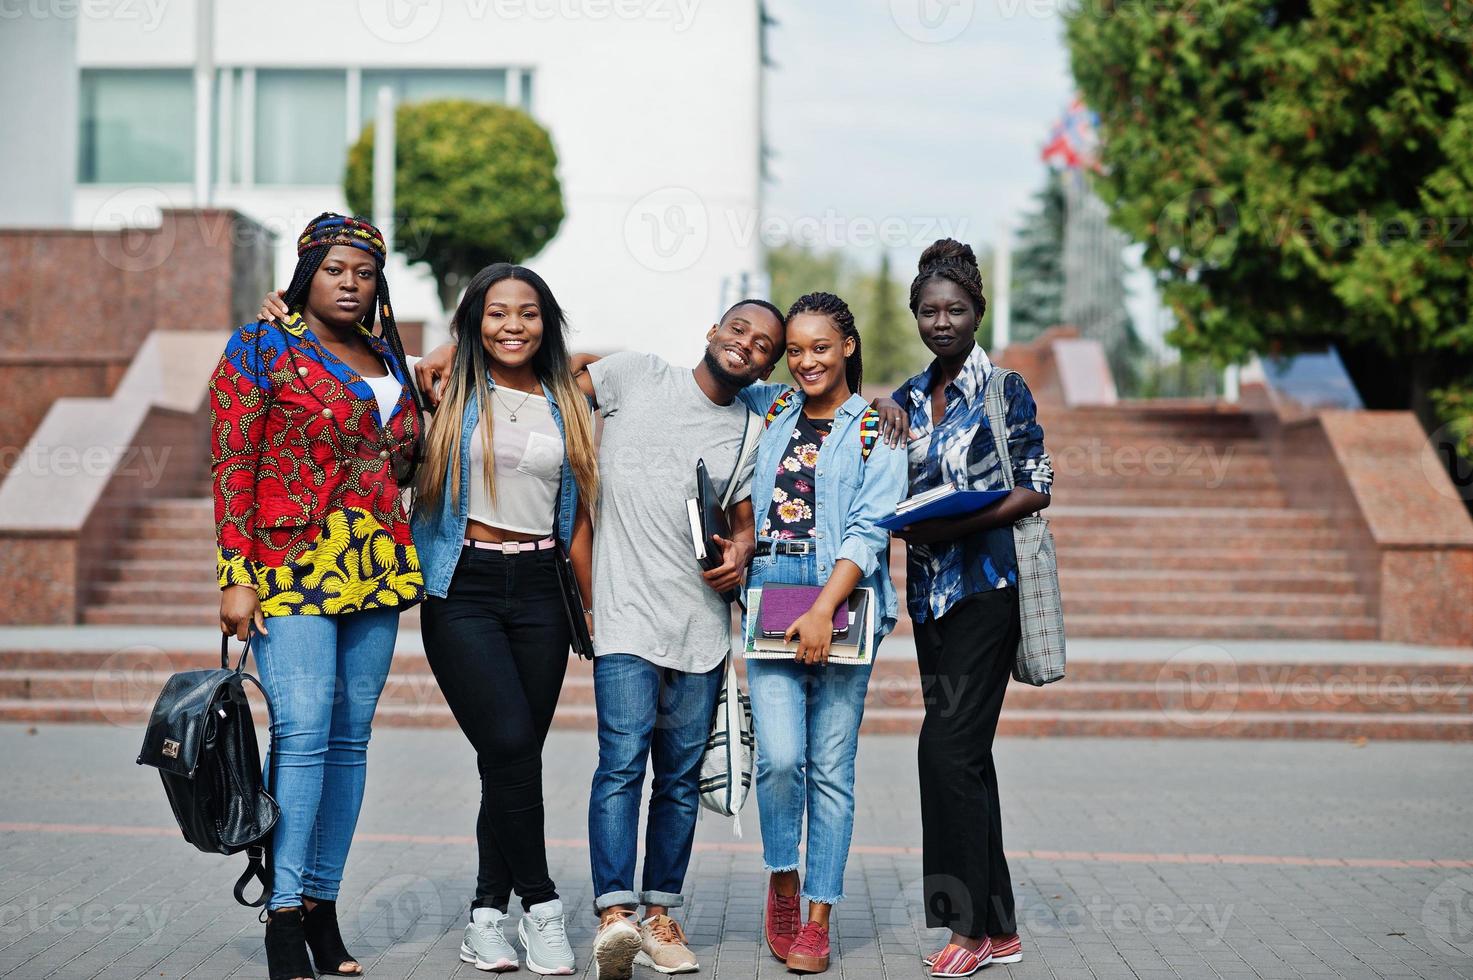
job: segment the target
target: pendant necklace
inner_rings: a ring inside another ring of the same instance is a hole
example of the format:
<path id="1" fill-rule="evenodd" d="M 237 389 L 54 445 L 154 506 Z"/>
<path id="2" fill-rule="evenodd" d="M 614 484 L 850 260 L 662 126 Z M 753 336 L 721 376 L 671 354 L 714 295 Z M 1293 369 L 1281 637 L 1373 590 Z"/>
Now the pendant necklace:
<path id="1" fill-rule="evenodd" d="M 525 405 L 532 395 L 531 391 L 524 393 L 524 397 L 520 403 L 514 408 L 509 410 L 509 421 L 513 423 L 517 423 L 517 412 Z M 500 398 L 500 387 L 493 388 L 493 395 L 500 401 L 504 408 L 506 407 L 506 402 Z"/>

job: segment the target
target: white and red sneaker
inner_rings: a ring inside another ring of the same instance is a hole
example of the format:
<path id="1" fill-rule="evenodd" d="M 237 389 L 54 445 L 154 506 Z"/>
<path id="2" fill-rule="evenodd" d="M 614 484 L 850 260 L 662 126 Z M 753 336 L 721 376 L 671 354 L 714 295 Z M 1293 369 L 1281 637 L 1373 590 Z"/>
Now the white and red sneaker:
<path id="1" fill-rule="evenodd" d="M 931 976 L 935 978 L 956 978 L 969 977 L 993 961 L 992 945 L 989 939 L 984 939 L 980 947 L 974 951 L 950 943 L 936 957 L 931 966 Z"/>
<path id="2" fill-rule="evenodd" d="M 1003 964 L 1019 963 L 1023 960 L 1021 941 L 1017 932 L 1003 936 L 995 936 L 989 937 L 992 947 L 992 962 Z"/>

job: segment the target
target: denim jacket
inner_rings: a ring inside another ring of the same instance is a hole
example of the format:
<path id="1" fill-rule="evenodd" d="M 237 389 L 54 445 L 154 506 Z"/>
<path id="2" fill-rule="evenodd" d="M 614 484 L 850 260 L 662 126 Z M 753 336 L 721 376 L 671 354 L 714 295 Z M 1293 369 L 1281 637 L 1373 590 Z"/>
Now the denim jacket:
<path id="1" fill-rule="evenodd" d="M 877 606 L 877 634 L 886 636 L 896 625 L 898 610 L 896 594 L 889 573 L 889 532 L 875 523 L 893 514 L 907 487 L 907 462 L 905 449 L 890 447 L 882 438 L 877 439 L 867 459 L 863 458 L 859 424 L 870 404 L 856 393 L 838 408 L 830 433 L 820 448 L 816 469 L 814 518 L 819 581 L 827 581 L 838 559 L 849 559 L 860 568 L 863 577 L 858 586 L 874 589 Z M 794 389 L 793 399 L 769 421 L 759 445 L 751 495 L 758 527 L 770 503 L 782 455 L 788 446 L 805 400 L 802 389 Z M 744 391 L 742 400 L 750 406 L 766 400 L 756 411 L 765 415 L 786 386 L 754 385 Z"/>
<path id="2" fill-rule="evenodd" d="M 460 439 L 460 474 L 458 498 L 452 507 L 448 490 L 451 486 L 449 460 L 446 465 L 445 489 L 438 506 L 432 509 L 416 505 L 411 520 L 413 539 L 418 550 L 427 592 L 443 599 L 447 594 L 464 543 L 469 507 L 471 441 L 479 420 L 479 405 L 475 397 L 467 400 Z M 565 447 L 557 507 L 557 536 L 565 547 L 570 545 L 577 512 L 578 491 Z M 544 383 L 542 387 L 553 420 L 565 440 L 566 434 L 562 416 L 551 391 Z"/>

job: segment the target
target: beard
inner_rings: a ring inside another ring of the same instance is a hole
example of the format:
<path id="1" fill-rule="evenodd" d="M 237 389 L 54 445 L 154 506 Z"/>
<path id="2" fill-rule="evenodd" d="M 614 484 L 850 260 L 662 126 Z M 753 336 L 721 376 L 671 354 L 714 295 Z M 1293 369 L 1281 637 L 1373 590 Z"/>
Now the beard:
<path id="1" fill-rule="evenodd" d="M 709 345 L 704 354 L 703 361 L 710 372 L 723 384 L 738 390 L 747 386 L 755 380 L 760 372 L 755 365 L 749 366 L 749 374 L 743 375 L 735 374 L 722 363 Z"/>

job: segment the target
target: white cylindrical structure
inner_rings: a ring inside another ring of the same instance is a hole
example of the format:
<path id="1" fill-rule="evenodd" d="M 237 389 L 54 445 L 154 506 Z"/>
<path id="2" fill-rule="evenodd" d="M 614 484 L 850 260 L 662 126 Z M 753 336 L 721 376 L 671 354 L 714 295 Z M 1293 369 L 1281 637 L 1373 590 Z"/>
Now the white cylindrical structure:
<path id="1" fill-rule="evenodd" d="M 196 207 L 208 207 L 212 199 L 212 159 L 214 91 L 213 12 L 214 0 L 196 0 L 195 7 L 196 25 L 196 50 L 194 66 L 194 188 L 193 198 Z"/>
<path id="2" fill-rule="evenodd" d="M 994 352 L 1004 350 L 1010 343 L 1011 297 L 1011 227 L 1006 221 L 1000 224 L 994 251 L 992 292 L 992 348 Z"/>
<path id="3" fill-rule="evenodd" d="M 373 222 L 383 233 L 387 250 L 393 252 L 394 233 L 393 222 L 395 165 L 395 107 L 393 90 L 388 86 L 382 86 L 377 91 L 372 178 L 372 192 Z"/>

